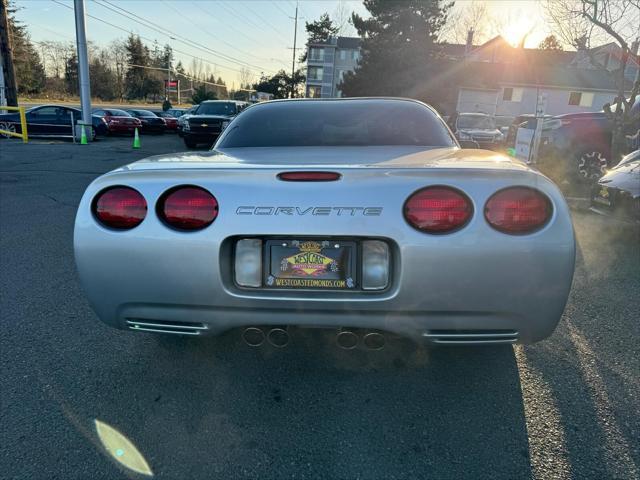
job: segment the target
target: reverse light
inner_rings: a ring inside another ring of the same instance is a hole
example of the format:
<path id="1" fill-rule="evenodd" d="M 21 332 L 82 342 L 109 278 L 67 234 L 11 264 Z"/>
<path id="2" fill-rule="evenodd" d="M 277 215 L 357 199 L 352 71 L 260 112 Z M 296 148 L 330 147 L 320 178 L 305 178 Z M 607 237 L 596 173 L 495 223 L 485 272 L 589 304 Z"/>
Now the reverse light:
<path id="1" fill-rule="evenodd" d="M 549 199 L 544 194 L 537 190 L 529 187 L 511 187 L 499 191 L 489 198 L 485 205 L 484 214 L 487 221 L 493 228 L 501 232 L 515 235 L 531 233 L 540 229 L 549 221 L 552 211 L 552 205 Z"/>
<path id="2" fill-rule="evenodd" d="M 243 239 L 236 242 L 235 261 L 235 279 L 237 284 L 244 287 L 260 287 L 262 284 L 262 241 L 259 239 Z"/>
<path id="3" fill-rule="evenodd" d="M 454 188 L 443 186 L 425 187 L 411 195 L 404 204 L 404 217 L 411 226 L 425 233 L 436 234 L 450 233 L 463 227 L 470 219 L 473 213 L 473 207 L 471 202 L 465 194 Z"/>
<path id="4" fill-rule="evenodd" d="M 103 225 L 110 228 L 122 230 L 131 229 L 139 225 L 143 221 L 146 216 L 147 210 L 147 204 L 145 199 L 139 192 L 132 188 L 123 186 L 114 186 L 101 191 L 94 199 L 92 205 L 92 211 L 96 219 Z"/>
<path id="5" fill-rule="evenodd" d="M 362 288 L 365 290 L 381 290 L 387 287 L 389 280 L 389 248 L 387 243 L 379 240 L 367 240 L 362 243 Z"/>
<path id="6" fill-rule="evenodd" d="M 192 186 L 178 186 L 164 193 L 159 200 L 157 204 L 157 212 L 159 217 L 168 225 L 178 230 L 193 231 L 202 229 L 207 227 L 217 218 L 218 212 L 218 203 L 215 197 L 206 190 L 200 187 Z"/>

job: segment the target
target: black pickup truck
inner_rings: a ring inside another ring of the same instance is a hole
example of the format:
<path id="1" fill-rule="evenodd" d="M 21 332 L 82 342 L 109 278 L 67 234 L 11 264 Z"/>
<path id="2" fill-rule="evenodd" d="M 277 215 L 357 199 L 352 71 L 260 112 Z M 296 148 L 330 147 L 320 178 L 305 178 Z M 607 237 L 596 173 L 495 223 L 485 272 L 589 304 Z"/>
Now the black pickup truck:
<path id="1" fill-rule="evenodd" d="M 182 127 L 182 134 L 185 144 L 189 148 L 194 148 L 199 144 L 205 144 L 212 145 L 224 129 L 234 117 L 250 104 L 244 102 L 229 100 L 211 100 L 200 103 L 196 110 L 186 119 Z"/>

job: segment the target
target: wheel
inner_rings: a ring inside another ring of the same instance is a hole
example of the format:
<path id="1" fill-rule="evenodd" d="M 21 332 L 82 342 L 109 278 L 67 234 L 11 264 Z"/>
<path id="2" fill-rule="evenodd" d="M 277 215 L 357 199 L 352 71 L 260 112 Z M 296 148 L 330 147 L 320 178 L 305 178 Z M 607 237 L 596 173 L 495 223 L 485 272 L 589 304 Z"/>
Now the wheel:
<path id="1" fill-rule="evenodd" d="M 585 179 L 591 182 L 596 181 L 605 174 L 608 165 L 607 160 L 602 153 L 598 151 L 586 150 L 578 157 L 578 174 Z"/>
<path id="2" fill-rule="evenodd" d="M 96 131 L 94 127 L 91 127 L 91 133 L 90 131 L 91 137 L 91 141 L 95 141 L 96 137 Z"/>
<path id="3" fill-rule="evenodd" d="M 191 148 L 196 148 L 197 144 L 195 141 L 186 137 L 185 136 L 184 141 L 186 147 Z"/>
<path id="4" fill-rule="evenodd" d="M 16 133 L 16 129 L 14 124 L 13 123 L 5 122 L 1 122 L 0 125 L 0 130 L 7 131 L 14 133 Z M 2 133 L 1 136 L 5 138 L 12 138 L 12 136 L 6 133 Z"/>

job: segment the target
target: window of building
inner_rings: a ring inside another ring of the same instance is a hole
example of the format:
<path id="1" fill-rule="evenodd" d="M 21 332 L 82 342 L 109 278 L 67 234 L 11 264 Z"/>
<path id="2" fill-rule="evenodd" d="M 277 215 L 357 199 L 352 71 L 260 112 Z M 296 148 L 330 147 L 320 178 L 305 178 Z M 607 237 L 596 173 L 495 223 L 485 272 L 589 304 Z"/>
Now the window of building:
<path id="1" fill-rule="evenodd" d="M 308 86 L 307 93 L 307 97 L 310 98 L 321 98 L 321 87 L 317 86 Z"/>
<path id="2" fill-rule="evenodd" d="M 568 105 L 586 107 L 590 107 L 593 105 L 594 95 L 593 93 L 583 92 L 570 92 L 569 98 Z"/>
<path id="3" fill-rule="evenodd" d="M 347 51 L 345 50 L 340 50 L 340 60 L 344 61 L 345 60 L 346 60 Z"/>
<path id="4" fill-rule="evenodd" d="M 360 55 L 358 50 L 352 50 L 351 54 L 352 56 L 352 60 L 357 61 L 359 60 Z"/>
<path id="5" fill-rule="evenodd" d="M 324 61 L 324 53 L 325 49 L 323 48 L 319 48 L 313 47 L 315 48 L 310 48 L 309 55 L 309 59 L 313 61 Z"/>
<path id="6" fill-rule="evenodd" d="M 522 88 L 505 87 L 503 91 L 503 101 L 518 102 L 522 102 L 523 90 Z"/>
<path id="7" fill-rule="evenodd" d="M 309 67 L 308 70 L 308 79 L 311 80 L 315 80 L 317 81 L 322 80 L 323 74 L 323 68 L 321 67 Z"/>

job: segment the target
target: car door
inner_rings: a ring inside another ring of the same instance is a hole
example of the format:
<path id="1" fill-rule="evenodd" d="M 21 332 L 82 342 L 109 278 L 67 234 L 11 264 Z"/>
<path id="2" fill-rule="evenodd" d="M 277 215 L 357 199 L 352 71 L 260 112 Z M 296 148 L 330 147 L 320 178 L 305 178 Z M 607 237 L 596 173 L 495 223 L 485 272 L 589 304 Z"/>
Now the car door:
<path id="1" fill-rule="evenodd" d="M 56 111 L 57 107 L 53 106 L 44 106 L 31 110 L 26 116 L 28 133 L 31 135 L 50 135 L 55 134 L 53 125 L 56 119 Z"/>
<path id="2" fill-rule="evenodd" d="M 56 114 L 55 127 L 54 127 L 56 135 L 65 136 L 73 136 L 73 126 L 81 117 L 81 113 L 74 109 L 66 107 L 57 107 Z"/>

